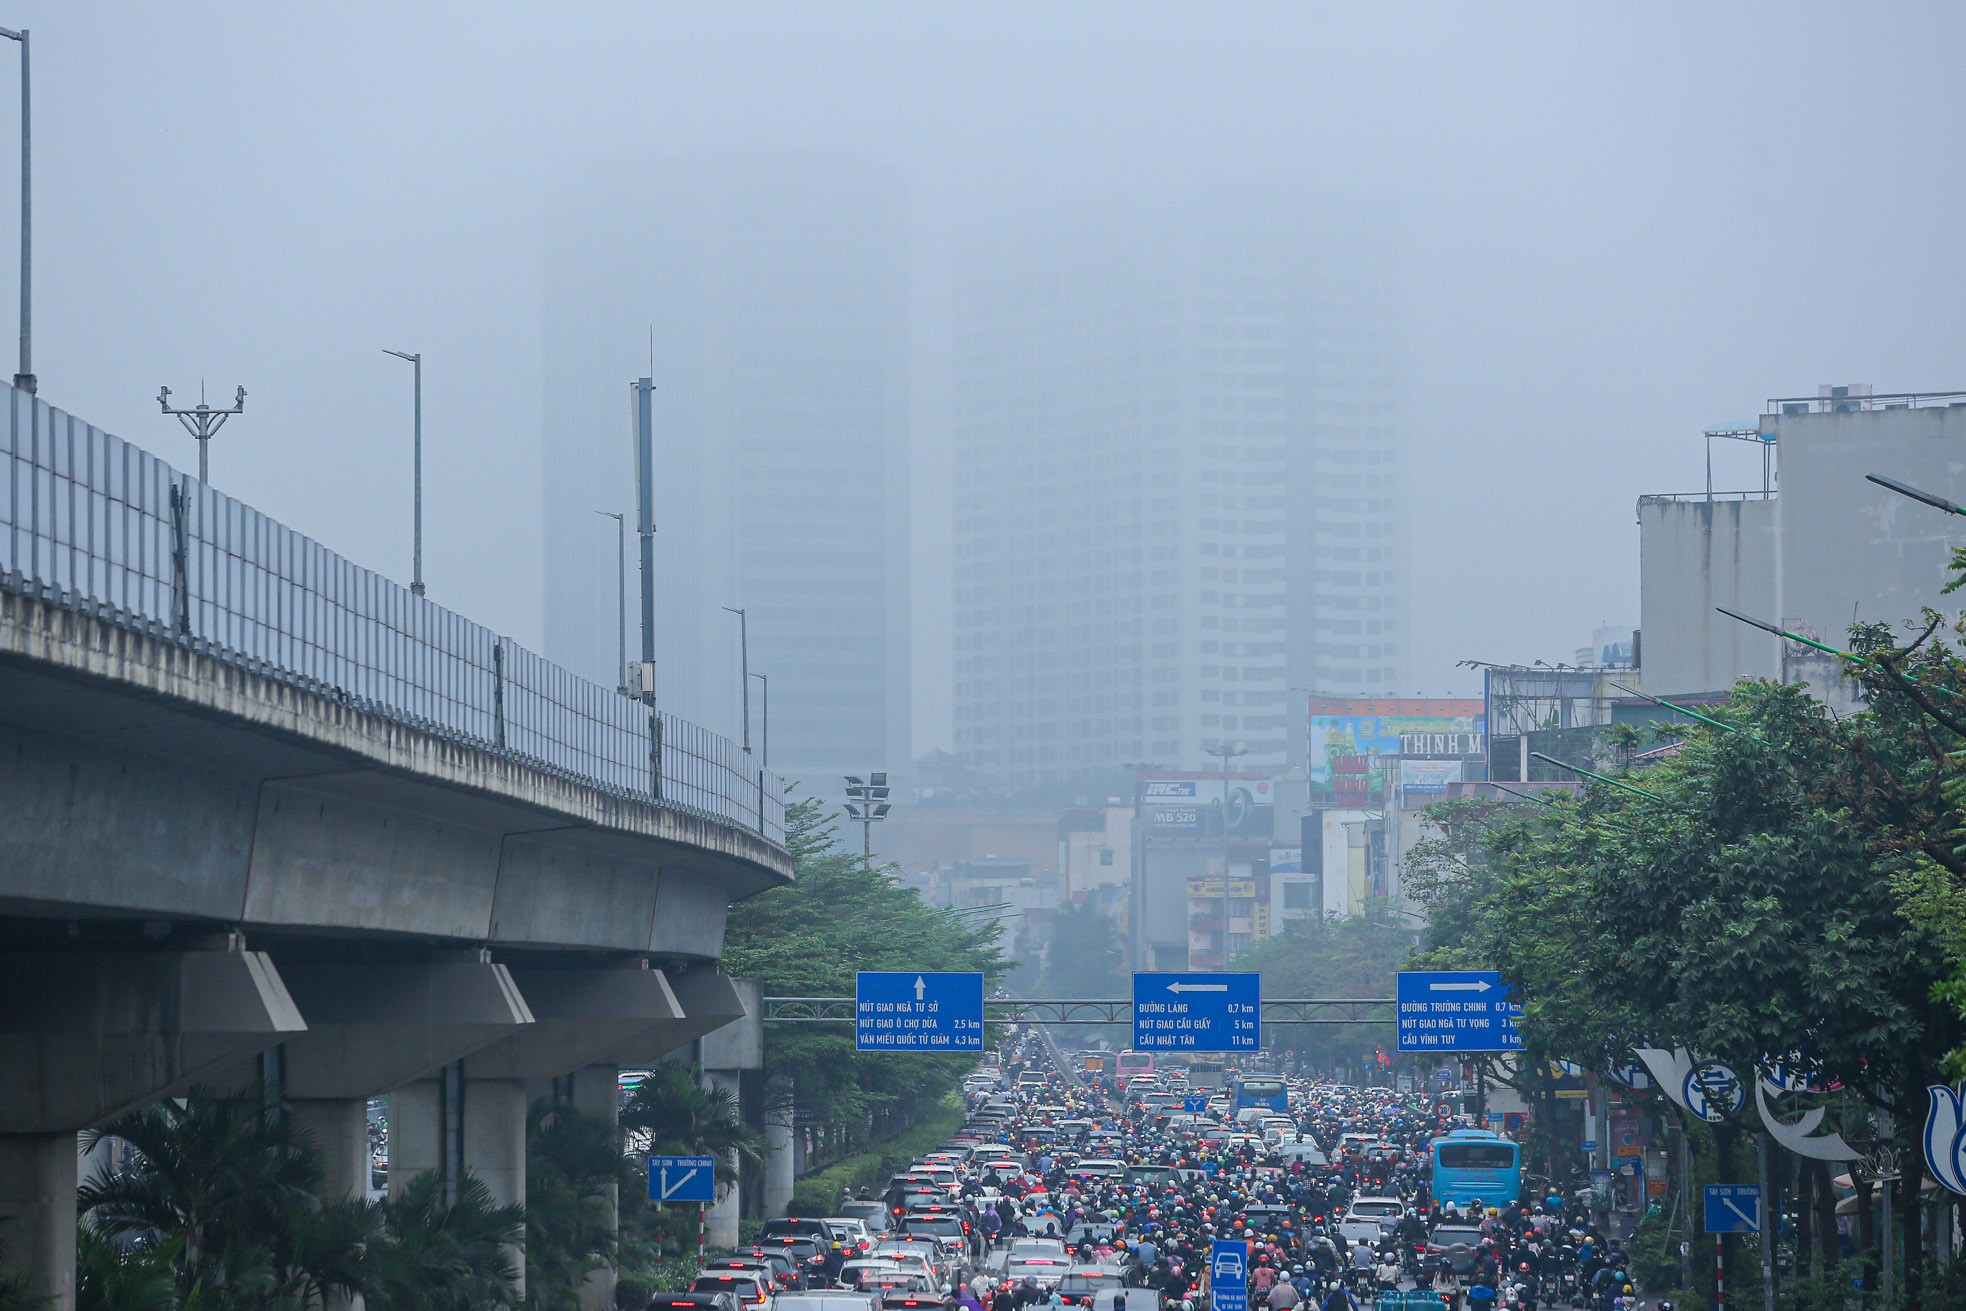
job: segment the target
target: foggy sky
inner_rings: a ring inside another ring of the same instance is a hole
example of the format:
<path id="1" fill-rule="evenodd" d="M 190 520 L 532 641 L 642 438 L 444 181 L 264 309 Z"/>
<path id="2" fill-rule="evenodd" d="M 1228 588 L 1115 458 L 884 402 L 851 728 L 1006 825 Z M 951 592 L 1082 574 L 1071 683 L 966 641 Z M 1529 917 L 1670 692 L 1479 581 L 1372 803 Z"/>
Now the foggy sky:
<path id="1" fill-rule="evenodd" d="M 156 411 L 160 383 L 182 403 L 205 377 L 216 400 L 246 385 L 248 410 L 214 441 L 213 482 L 365 564 L 408 579 L 410 370 L 383 347 L 426 353 L 426 567 L 431 597 L 538 647 L 540 578 L 542 215 L 553 192 L 594 164 L 676 149 L 757 144 L 855 150 L 904 171 L 915 203 L 916 747 L 949 745 L 946 285 L 957 234 L 1086 183 L 1285 178 L 1343 188 L 1399 214 L 1409 302 L 1414 692 L 1471 691 L 1455 660 L 1565 659 L 1597 623 L 1637 621 L 1636 496 L 1702 485 L 1701 427 L 1753 417 L 1764 398 L 1853 381 L 1890 391 L 1966 386 L 1960 228 L 1966 104 L 1955 83 L 1966 9 L 1956 5 L 1180 5 L 78 3 L 0 2 L 0 24 L 32 29 L 35 55 L 36 367 L 43 397 L 187 467 L 194 444 Z M 14 251 L 15 48 L 0 42 L 0 251 Z M 1744 487 L 1753 467 L 1744 451 L 1717 481 Z M 12 265 L 0 259 L 0 314 L 11 311 Z"/>

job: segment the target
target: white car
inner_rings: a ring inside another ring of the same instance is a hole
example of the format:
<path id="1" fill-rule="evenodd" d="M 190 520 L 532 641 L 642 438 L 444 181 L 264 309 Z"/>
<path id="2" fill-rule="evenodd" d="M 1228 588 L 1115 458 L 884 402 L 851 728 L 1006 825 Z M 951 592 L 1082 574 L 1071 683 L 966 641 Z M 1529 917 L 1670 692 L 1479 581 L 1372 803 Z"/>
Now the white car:
<path id="1" fill-rule="evenodd" d="M 1396 1226 L 1406 1213 L 1404 1203 L 1397 1197 L 1375 1196 L 1362 1196 L 1353 1200 L 1338 1223 L 1338 1230 L 1349 1243 L 1376 1243 L 1385 1229 Z"/>

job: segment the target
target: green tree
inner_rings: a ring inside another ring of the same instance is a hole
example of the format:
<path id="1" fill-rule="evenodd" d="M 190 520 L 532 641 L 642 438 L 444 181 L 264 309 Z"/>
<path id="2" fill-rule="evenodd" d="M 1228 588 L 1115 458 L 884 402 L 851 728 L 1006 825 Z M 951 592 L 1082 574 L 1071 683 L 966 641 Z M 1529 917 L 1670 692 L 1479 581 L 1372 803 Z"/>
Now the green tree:
<path id="1" fill-rule="evenodd" d="M 1006 965 L 997 945 L 999 927 L 985 918 L 955 916 L 925 904 L 917 893 L 839 842 L 833 818 L 821 802 L 807 799 L 787 808 L 788 845 L 797 863 L 794 883 L 732 906 L 724 943 L 723 969 L 731 975 L 760 979 L 767 994 L 799 996 L 851 996 L 859 970 L 980 970 L 995 977 Z M 932 1104 L 974 1064 L 966 1056 L 857 1054 L 851 1035 L 819 1025 L 782 1025 L 766 1029 L 766 1071 L 792 1078 L 799 1104 L 827 1124 L 860 1127 L 875 1113 L 896 1111 L 911 1116 Z"/>
<path id="2" fill-rule="evenodd" d="M 171 1245 L 173 1278 L 181 1301 L 198 1295 L 211 1307 L 301 1306 L 330 1292 L 358 1292 L 359 1247 L 367 1230 L 359 1203 L 324 1204 L 319 1197 L 323 1172 L 319 1156 L 278 1107 L 271 1112 L 256 1099 L 196 1091 L 183 1103 L 165 1100 L 82 1135 L 84 1150 L 106 1137 L 121 1139 L 132 1149 L 131 1169 L 99 1172 L 78 1189 L 78 1210 L 103 1237 L 112 1241 Z"/>
<path id="3" fill-rule="evenodd" d="M 387 1241 L 371 1253 L 363 1290 L 368 1311 L 484 1311 L 515 1306 L 517 1273 L 511 1246 L 525 1228 L 524 1208 L 496 1203 L 483 1181 L 468 1175 L 458 1182 L 454 1203 L 445 1204 L 443 1181 L 430 1172 L 411 1179 L 401 1193 L 376 1204 Z"/>
<path id="4" fill-rule="evenodd" d="M 526 1240 L 528 1305 L 546 1311 L 577 1311 L 581 1286 L 590 1274 L 605 1267 L 614 1258 L 613 1205 L 623 1182 L 634 1182 L 626 1168 L 618 1126 L 575 1109 L 540 1099 L 528 1110 Z"/>
<path id="5" fill-rule="evenodd" d="M 1804 1068 L 1892 1116 L 1898 1128 L 1904 1204 L 1916 1198 L 1919 1152 L 1909 1139 L 1923 1120 L 1923 1089 L 1963 1037 L 1959 1012 L 1933 995 L 1949 969 L 1938 935 L 1904 915 L 1896 891 L 1929 858 L 1919 834 L 1946 833 L 1940 751 L 1907 721 L 1908 701 L 1879 699 L 1860 714 L 1834 718 L 1800 687 L 1744 683 L 1719 716 L 1737 731 L 1688 728 L 1676 753 L 1633 777 L 1638 794 L 1595 785 L 1582 799 L 1518 812 L 1485 831 L 1486 861 L 1469 863 L 1460 889 L 1446 888 L 1440 921 L 1457 935 L 1441 945 L 1502 970 L 1522 998 L 1524 1042 L 1537 1051 L 1568 1056 L 1601 1070 L 1623 1063 L 1636 1045 L 1678 1046 L 1748 1071 L 1765 1058 L 1793 1055 Z M 1725 1169 L 1738 1132 L 1728 1127 L 1718 1136 Z M 1916 1225 L 1904 1233 L 1909 1263 L 1919 1264 Z"/>
<path id="6" fill-rule="evenodd" d="M 1396 973 L 1412 947 L 1417 933 L 1390 904 L 1375 900 L 1359 915 L 1299 923 L 1237 955 L 1232 968 L 1261 972 L 1266 995 L 1278 997 L 1391 997 Z M 1279 1028 L 1273 1041 L 1317 1068 L 1370 1063 L 1386 1042 L 1383 1025 L 1320 1025 Z"/>

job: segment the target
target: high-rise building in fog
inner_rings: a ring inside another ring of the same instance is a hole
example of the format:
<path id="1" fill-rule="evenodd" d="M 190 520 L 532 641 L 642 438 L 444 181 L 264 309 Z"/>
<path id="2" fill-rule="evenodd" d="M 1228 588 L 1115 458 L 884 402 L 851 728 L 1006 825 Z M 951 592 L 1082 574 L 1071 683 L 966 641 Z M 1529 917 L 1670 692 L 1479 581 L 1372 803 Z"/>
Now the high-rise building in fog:
<path id="1" fill-rule="evenodd" d="M 820 791 L 838 787 L 837 775 L 904 764 L 908 745 L 908 314 L 905 192 L 893 173 L 853 158 L 760 151 L 616 161 L 559 197 L 549 220 L 545 312 L 546 643 L 549 657 L 611 685 L 617 680 L 615 526 L 594 511 L 629 511 L 629 650 L 637 652 L 630 383 L 641 374 L 655 377 L 656 580 L 658 689 L 663 707 L 736 736 L 740 730 L 739 622 L 724 606 L 748 610 L 751 669 L 769 677 L 771 767 Z M 754 746 L 765 746 L 761 687 L 753 682 Z"/>
<path id="2" fill-rule="evenodd" d="M 1247 749 L 1238 770 L 1280 769 L 1302 753 L 1303 693 L 1387 695 L 1406 687 L 1408 565 L 1400 529 L 1402 432 L 1396 265 L 1383 229 L 1276 191 L 1224 191 L 1005 225 L 957 271 L 954 357 L 955 729 L 959 757 L 1011 783 L 1041 784 L 1124 763 L 1206 769 L 1211 745 Z"/>

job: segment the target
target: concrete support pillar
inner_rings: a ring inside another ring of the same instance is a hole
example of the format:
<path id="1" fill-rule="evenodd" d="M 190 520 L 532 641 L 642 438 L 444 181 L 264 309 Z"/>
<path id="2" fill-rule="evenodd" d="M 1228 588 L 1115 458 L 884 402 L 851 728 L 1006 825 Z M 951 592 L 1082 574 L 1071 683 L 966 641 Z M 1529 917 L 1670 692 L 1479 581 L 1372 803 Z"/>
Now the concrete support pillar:
<path id="1" fill-rule="evenodd" d="M 418 1080 L 393 1090 L 386 1099 L 389 1128 L 388 1159 L 388 1189 L 392 1197 L 400 1196 L 412 1180 L 425 1173 L 443 1173 L 444 1100 L 442 1078 Z"/>
<path id="2" fill-rule="evenodd" d="M 313 1141 L 323 1157 L 325 1168 L 323 1197 L 328 1200 L 361 1199 L 368 1195 L 370 1180 L 370 1156 L 367 1119 L 367 1105 L 365 1099 L 295 1099 L 289 1104 L 295 1124 Z"/>
<path id="3" fill-rule="evenodd" d="M 509 1079 L 467 1079 L 463 1091 L 462 1122 L 462 1153 L 464 1170 L 485 1184 L 495 1205 L 523 1205 L 526 1200 L 526 1135 L 528 1100 L 524 1081 Z M 517 1291 L 523 1298 L 525 1273 L 523 1234 L 511 1248 L 518 1275 Z"/>
<path id="4" fill-rule="evenodd" d="M 779 1076 L 767 1081 L 767 1104 L 764 1116 L 766 1156 L 763 1203 L 767 1215 L 784 1214 L 790 1205 L 795 1185 L 794 1087 L 791 1079 Z"/>
<path id="5" fill-rule="evenodd" d="M 719 1161 L 718 1170 L 720 1183 L 728 1180 L 728 1188 L 720 1192 L 717 1201 L 709 1208 L 707 1216 L 707 1242 L 714 1247 L 732 1248 L 737 1244 L 742 1207 L 741 1186 L 738 1180 L 735 1162 Z M 705 1086 L 725 1090 L 735 1102 L 741 1096 L 741 1072 L 732 1070 L 707 1070 L 702 1073 Z"/>
<path id="6" fill-rule="evenodd" d="M 619 1089 L 620 1066 L 609 1063 L 587 1065 L 571 1076 L 571 1105 L 580 1112 L 600 1119 L 618 1130 L 620 1106 Z M 615 1306 L 616 1272 L 610 1264 L 590 1273 L 581 1290 L 582 1311 L 607 1311 Z M 607 1226 L 612 1230 L 618 1227 L 619 1207 L 618 1185 L 610 1184 L 607 1189 Z"/>
<path id="7" fill-rule="evenodd" d="M 75 1301 L 77 1146 L 74 1133 L 0 1135 L 0 1217 L 5 1217 L 4 1256 L 0 1258 L 0 1271 L 27 1276 L 29 1294 L 47 1299 L 51 1311 L 73 1311 Z"/>

